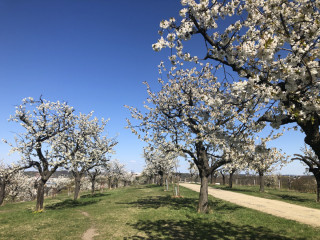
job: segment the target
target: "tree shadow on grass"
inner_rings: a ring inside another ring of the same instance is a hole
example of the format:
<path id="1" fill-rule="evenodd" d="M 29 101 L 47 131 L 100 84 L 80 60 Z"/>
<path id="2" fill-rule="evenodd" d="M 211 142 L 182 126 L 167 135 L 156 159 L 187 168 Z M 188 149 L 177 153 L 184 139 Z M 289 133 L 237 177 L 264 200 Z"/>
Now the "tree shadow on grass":
<path id="1" fill-rule="evenodd" d="M 215 188 L 213 187 L 211 188 L 217 189 L 229 191 L 236 192 L 240 192 L 238 193 L 245 192 L 260 192 L 258 191 L 247 189 L 231 188 L 227 186 L 224 187 L 219 188 Z"/>
<path id="2" fill-rule="evenodd" d="M 182 220 L 178 221 L 170 220 L 159 220 L 155 221 L 145 220 L 140 220 L 134 224 L 130 224 L 130 226 L 144 233 L 145 236 L 134 236 L 123 238 L 127 240 L 132 239 L 136 240 L 151 239 L 181 239 L 204 240 L 209 240 L 220 239 L 218 240 L 237 239 L 241 240 L 250 239 L 250 240 L 257 239 L 287 240 L 291 239 L 284 236 L 279 232 L 274 232 L 266 227 L 254 227 L 247 225 L 235 225 L 229 222 L 210 222 L 206 220 L 192 218 L 189 220 Z"/>
<path id="3" fill-rule="evenodd" d="M 271 194 L 273 195 L 280 198 L 284 200 L 288 200 L 298 202 L 307 202 L 311 200 L 303 198 L 302 197 L 294 196 L 286 194 Z"/>
<path id="4" fill-rule="evenodd" d="M 192 198 L 184 198 L 186 197 L 178 198 L 174 198 L 168 195 L 166 196 L 157 196 L 147 197 L 141 198 L 136 201 L 127 203 L 117 203 L 120 204 L 132 205 L 132 206 L 144 209 L 152 208 L 153 209 L 157 209 L 161 207 L 167 207 L 174 210 L 187 209 L 188 209 L 193 212 L 197 212 L 198 199 Z M 241 208 L 242 207 L 234 205 L 226 204 L 223 203 L 219 200 L 214 200 L 209 199 L 209 206 L 213 206 L 215 211 L 223 211 L 225 212 L 230 211 L 234 211 Z"/>
<path id="5" fill-rule="evenodd" d="M 160 186 L 156 184 L 151 184 L 144 186 L 144 188 L 160 188 Z"/>
<path id="6" fill-rule="evenodd" d="M 155 196 L 140 198 L 136 201 L 131 202 L 117 203 L 119 204 L 123 204 L 130 205 L 134 207 L 145 209 L 151 208 L 153 209 L 157 209 L 161 207 L 169 207 L 176 210 L 183 208 L 186 208 L 195 209 L 194 207 L 195 203 L 195 199 L 191 198 L 172 198 L 172 197 L 168 195 L 169 196 Z"/>
<path id="7" fill-rule="evenodd" d="M 68 199 L 61 202 L 49 205 L 48 205 L 44 208 L 48 209 L 53 210 L 63 209 L 79 207 L 84 206 L 95 204 L 99 202 L 100 200 L 101 199 L 89 200 L 85 201 L 81 201 L 69 199 Z"/>
<path id="8" fill-rule="evenodd" d="M 79 198 L 83 199 L 90 198 L 103 197 L 111 195 L 112 194 L 106 193 L 97 193 L 93 194 L 94 195 L 90 194 L 83 195 Z"/>

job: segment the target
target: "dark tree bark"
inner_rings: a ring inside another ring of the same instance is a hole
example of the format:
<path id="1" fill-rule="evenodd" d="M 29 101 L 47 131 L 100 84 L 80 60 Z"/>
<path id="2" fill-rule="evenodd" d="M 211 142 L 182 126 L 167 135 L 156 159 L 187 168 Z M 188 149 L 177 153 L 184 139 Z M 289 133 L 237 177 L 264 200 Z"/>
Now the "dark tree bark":
<path id="1" fill-rule="evenodd" d="M 164 172 L 160 170 L 158 171 L 159 179 L 159 183 L 158 183 L 160 186 L 164 186 Z"/>
<path id="2" fill-rule="evenodd" d="M 197 158 L 194 159 L 194 161 L 197 165 L 201 182 L 200 192 L 199 197 L 198 212 L 201 213 L 208 213 L 209 209 L 208 202 L 208 179 L 211 173 L 213 172 L 220 167 L 228 162 L 228 161 L 222 158 L 210 166 L 209 167 L 209 162 L 207 150 L 204 146 L 203 148 L 203 142 L 196 143 Z M 192 153 L 191 156 L 195 157 Z"/>
<path id="3" fill-rule="evenodd" d="M 37 196 L 36 200 L 37 198 L 36 207 L 36 211 L 39 211 L 43 209 L 44 207 L 44 202 L 45 186 L 46 180 L 42 179 L 40 179 L 37 184 Z"/>
<path id="4" fill-rule="evenodd" d="M 75 177 L 75 185 L 74 196 L 74 200 L 77 200 L 79 197 L 80 190 L 81 184 L 81 177 L 82 176 L 78 175 L 76 176 Z"/>
<path id="5" fill-rule="evenodd" d="M 206 174 L 202 171 L 200 174 L 201 180 L 201 184 L 199 197 L 198 212 L 201 213 L 206 213 L 209 211 L 208 200 L 208 175 Z"/>
<path id="6" fill-rule="evenodd" d="M 297 160 L 302 161 L 306 164 L 307 164 L 309 168 L 309 172 L 312 172 L 316 180 L 317 185 L 316 188 L 316 196 L 317 194 L 316 202 L 320 202 L 320 164 L 319 157 L 303 156 L 299 154 L 294 154 L 295 158 L 292 158 L 292 160 Z"/>
<path id="7" fill-rule="evenodd" d="M 93 195 L 95 191 L 95 186 L 96 180 L 95 182 L 95 177 L 91 179 L 91 195 Z"/>
<path id="8" fill-rule="evenodd" d="M 97 169 L 93 169 L 93 171 L 89 171 L 88 169 L 87 173 L 90 179 L 91 183 L 91 195 L 93 195 L 95 191 L 95 187 L 97 176 L 99 176 L 101 174 L 101 170 Z"/>
<path id="9" fill-rule="evenodd" d="M 312 168 L 314 169 L 310 169 L 310 170 L 314 175 L 316 179 L 316 202 L 320 202 L 320 169 L 318 168 Z"/>
<path id="10" fill-rule="evenodd" d="M 317 184 L 317 188 L 316 191 L 317 197 L 316 201 L 319 202 L 320 202 L 320 171 L 318 171 L 317 174 L 315 174 Z"/>
<path id="11" fill-rule="evenodd" d="M 217 175 L 216 171 L 215 171 L 211 173 L 210 178 L 210 184 L 215 184 L 216 182 Z"/>
<path id="12" fill-rule="evenodd" d="M 36 211 L 39 211 L 44 209 L 44 199 L 45 189 L 45 185 L 48 180 L 57 169 L 58 167 L 56 166 L 50 170 L 48 169 L 48 165 L 45 165 L 45 169 L 43 170 L 40 169 L 42 168 L 39 168 L 40 178 L 37 182 L 36 184 L 37 190 L 37 195 L 36 200 L 37 198 L 36 207 Z"/>
<path id="13" fill-rule="evenodd" d="M 4 202 L 5 195 L 6 181 L 4 180 L 0 180 L 0 206 L 2 206 Z"/>
<path id="14" fill-rule="evenodd" d="M 259 176 L 260 186 L 259 190 L 260 192 L 264 192 L 264 172 L 263 171 L 259 171 Z"/>
<path id="15" fill-rule="evenodd" d="M 229 175 L 229 188 L 232 188 L 233 186 L 233 176 L 236 171 L 236 169 L 232 169 Z"/>
<path id="16" fill-rule="evenodd" d="M 222 185 L 226 185 L 225 175 L 221 170 L 220 173 L 222 177 Z"/>

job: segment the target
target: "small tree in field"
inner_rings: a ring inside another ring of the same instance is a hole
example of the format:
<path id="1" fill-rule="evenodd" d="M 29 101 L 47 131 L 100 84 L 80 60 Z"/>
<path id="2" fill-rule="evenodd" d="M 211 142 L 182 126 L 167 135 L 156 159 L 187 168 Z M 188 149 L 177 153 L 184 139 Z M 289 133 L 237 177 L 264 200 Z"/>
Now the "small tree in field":
<path id="1" fill-rule="evenodd" d="M 103 165 L 95 166 L 92 168 L 87 170 L 87 174 L 91 182 L 91 195 L 93 195 L 95 191 L 95 185 L 97 181 L 98 176 L 102 175 L 104 170 L 109 167 L 107 166 L 109 165 L 105 164 Z"/>
<path id="2" fill-rule="evenodd" d="M 154 182 L 154 178 L 156 175 L 157 174 L 155 169 L 150 165 L 146 165 L 143 170 L 141 174 L 142 176 L 146 178 L 146 183 L 149 184 L 153 184 Z"/>
<path id="3" fill-rule="evenodd" d="M 173 152 L 168 151 L 168 152 L 160 146 L 149 146 L 144 149 L 144 155 L 145 161 L 148 167 L 149 168 L 153 168 L 155 173 L 157 173 L 160 178 L 160 183 L 159 181 L 160 186 L 164 186 L 165 184 L 165 180 L 168 181 L 168 177 L 170 173 L 174 168 L 177 163 L 177 157 L 175 153 Z"/>
<path id="4" fill-rule="evenodd" d="M 126 174 L 125 167 L 125 165 L 120 163 L 118 160 L 113 160 L 110 165 L 111 166 L 112 178 L 113 182 L 112 183 L 114 188 L 118 188 L 119 186 L 120 180 L 122 180 L 124 175 Z"/>
<path id="5" fill-rule="evenodd" d="M 231 188 L 232 188 L 233 184 L 233 177 L 236 172 L 244 170 L 248 164 L 248 162 L 246 158 L 247 153 L 238 149 L 239 150 L 232 149 L 233 153 L 234 154 L 227 154 L 223 157 L 227 158 L 228 162 L 228 163 L 220 168 L 220 174 L 222 175 L 223 185 L 225 185 L 225 184 L 226 179 L 225 179 L 227 172 L 229 175 L 229 182 L 228 187 Z"/>
<path id="6" fill-rule="evenodd" d="M 89 119 L 92 117 L 92 113 L 85 115 L 80 113 L 80 115 L 76 118 L 74 126 L 68 130 L 68 134 L 65 135 L 61 149 L 61 157 L 65 159 L 69 164 L 65 167 L 72 172 L 75 182 L 74 200 L 78 199 L 80 190 L 81 180 L 85 173 L 94 167 L 106 165 L 109 160 L 105 154 L 113 152 L 113 147 L 118 143 L 113 139 L 103 135 L 104 130 L 108 121 L 102 119 L 101 124 L 97 118 Z"/>
<path id="7" fill-rule="evenodd" d="M 21 160 L 20 165 L 24 168 L 28 168 L 33 167 L 39 172 L 40 178 L 37 183 L 37 194 L 36 211 L 43 210 L 45 185 L 48 180 L 56 170 L 66 164 L 66 160 L 62 158 L 59 151 L 61 147 L 62 140 L 69 129 L 73 126 L 74 122 L 73 108 L 69 106 L 65 103 L 48 101 L 41 98 L 37 101 L 30 98 L 27 99 L 23 99 L 22 104 L 16 107 L 15 115 L 10 117 L 10 121 L 19 122 L 26 132 L 17 135 L 15 138 L 16 146 L 11 145 L 12 147 L 12 152 L 18 152 L 21 156 Z"/>
<path id="8" fill-rule="evenodd" d="M 271 172 L 273 171 L 277 164 L 281 164 L 285 160 L 284 155 L 283 155 L 275 148 L 267 148 L 265 143 L 256 146 L 255 149 L 250 158 L 249 167 L 249 169 L 253 170 L 257 172 L 259 176 L 260 187 L 259 190 L 260 192 L 264 192 L 264 182 L 265 184 L 264 178 L 266 173 Z"/>

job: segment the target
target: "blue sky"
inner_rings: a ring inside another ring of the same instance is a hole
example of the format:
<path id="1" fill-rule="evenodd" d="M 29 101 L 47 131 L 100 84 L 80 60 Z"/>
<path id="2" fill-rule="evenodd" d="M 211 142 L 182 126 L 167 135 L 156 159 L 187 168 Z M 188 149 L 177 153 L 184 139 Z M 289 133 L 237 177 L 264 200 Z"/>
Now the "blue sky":
<path id="1" fill-rule="evenodd" d="M 157 53 L 152 50 L 151 45 L 157 41 L 160 20 L 172 17 L 177 17 L 180 6 L 179 0 L 124 0 L 120 1 L 90 0 L 0 0 L 0 80 L 1 84 L 0 105 L 0 137 L 13 142 L 13 132 L 20 131 L 18 124 L 6 121 L 14 111 L 14 106 L 19 104 L 23 98 L 31 96 L 37 98 L 41 95 L 49 101 L 65 100 L 79 112 L 88 113 L 93 110 L 95 116 L 109 118 L 108 131 L 110 136 L 118 136 L 119 143 L 116 148 L 117 154 L 113 157 L 118 159 L 125 164 L 127 169 L 138 172 L 142 170 L 144 163 L 142 152 L 143 143 L 136 138 L 130 131 L 124 128 L 126 124 L 125 119 L 129 117 L 129 111 L 122 106 L 129 105 L 141 108 L 147 96 L 143 82 L 148 81 L 151 86 L 156 86 L 158 75 L 158 70 L 157 66 L 161 60 L 165 60 L 169 52 L 165 51 Z M 298 132 L 290 132 L 270 145 L 279 147 L 289 154 L 299 152 L 299 148 L 303 146 L 303 135 Z M 0 158 L 8 162 L 18 160 L 18 155 L 8 156 L 9 147 L 1 141 L 0 146 Z M 305 168 L 296 163 L 290 165 L 281 171 L 285 174 L 302 174 Z M 185 167 L 181 167 L 181 171 L 185 171 Z"/>

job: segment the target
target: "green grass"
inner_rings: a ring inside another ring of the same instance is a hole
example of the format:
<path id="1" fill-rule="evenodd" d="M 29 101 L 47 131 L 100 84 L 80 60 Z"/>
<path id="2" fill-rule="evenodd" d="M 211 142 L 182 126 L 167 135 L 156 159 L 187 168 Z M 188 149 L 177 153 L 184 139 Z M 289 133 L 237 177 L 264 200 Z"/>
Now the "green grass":
<path id="1" fill-rule="evenodd" d="M 196 212 L 198 193 L 181 187 L 182 198 L 171 198 L 171 192 L 165 192 L 162 188 L 152 185 L 112 190 L 93 196 L 87 195 L 83 196 L 76 202 L 68 199 L 66 195 L 59 196 L 55 199 L 45 199 L 46 207 L 44 213 L 33 213 L 31 209 L 36 203 L 31 202 L 8 204 L 0 208 L 0 239 L 47 239 L 81 239 L 82 234 L 93 225 L 100 234 L 93 239 L 109 239 L 212 239 L 320 239 L 320 230 L 312 227 L 289 220 L 279 218 L 253 210 L 248 209 L 210 197 L 210 214 L 200 214 Z M 84 216 L 81 212 L 87 212 L 89 217 Z"/>
<path id="2" fill-rule="evenodd" d="M 259 186 L 245 186 L 235 185 L 230 189 L 229 187 L 225 186 L 213 185 L 209 185 L 212 187 L 230 191 L 241 193 L 254 196 L 270 199 L 283 201 L 286 202 L 303 206 L 313 208 L 320 209 L 320 203 L 316 203 L 316 194 L 308 193 L 303 193 L 291 190 L 283 189 L 277 189 L 265 187 L 265 192 L 260 194 L 259 190 Z"/>

